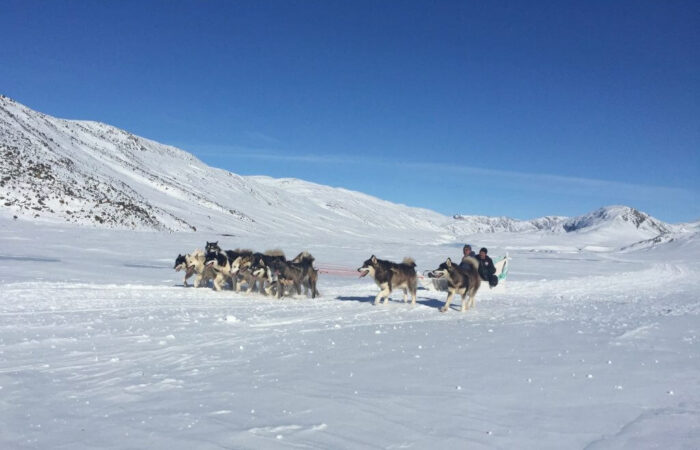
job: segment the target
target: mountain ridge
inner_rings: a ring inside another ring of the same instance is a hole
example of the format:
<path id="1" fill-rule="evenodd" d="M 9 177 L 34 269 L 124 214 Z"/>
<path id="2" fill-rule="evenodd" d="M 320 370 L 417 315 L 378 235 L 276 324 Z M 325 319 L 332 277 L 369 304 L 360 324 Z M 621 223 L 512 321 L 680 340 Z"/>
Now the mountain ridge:
<path id="1" fill-rule="evenodd" d="M 430 210 L 392 203 L 360 192 L 327 186 L 292 178 L 277 179 L 265 176 L 241 176 L 225 170 L 208 166 L 186 151 L 145 138 L 97 121 L 59 119 L 33 110 L 4 96 L 0 96 L 0 203 L 5 214 L 24 219 L 123 229 L 174 231 L 209 231 L 250 234 L 278 233 L 303 235 L 330 234 L 357 238 L 367 234 L 384 235 L 391 240 L 398 234 L 416 241 L 454 241 L 468 234 L 509 232 L 582 233 L 609 228 L 632 231 L 638 242 L 676 231 L 679 226 L 667 224 L 631 207 L 609 206 L 577 217 L 547 216 L 529 220 L 519 220 L 503 217 L 456 215 L 449 217 Z"/>

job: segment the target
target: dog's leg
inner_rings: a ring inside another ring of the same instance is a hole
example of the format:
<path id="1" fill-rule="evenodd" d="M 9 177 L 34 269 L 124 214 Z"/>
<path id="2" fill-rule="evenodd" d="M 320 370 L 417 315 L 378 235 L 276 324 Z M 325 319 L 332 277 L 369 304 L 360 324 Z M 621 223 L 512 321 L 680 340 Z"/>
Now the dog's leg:
<path id="1" fill-rule="evenodd" d="M 390 285 L 387 289 L 386 294 L 384 297 L 383 305 L 384 304 L 385 306 L 388 302 L 389 297 L 393 290 L 391 286 Z"/>
<path id="2" fill-rule="evenodd" d="M 469 304 L 468 308 L 473 308 L 475 305 L 475 301 L 476 289 L 475 289 L 471 287 L 469 289 L 465 291 L 465 295 L 468 295 L 469 299 Z"/>
<path id="3" fill-rule="evenodd" d="M 304 290 L 304 296 L 309 296 L 310 291 L 312 292 L 311 284 L 311 280 L 310 273 L 307 272 L 302 282 Z"/>
<path id="4" fill-rule="evenodd" d="M 310 278 L 310 283 L 312 290 L 312 298 L 314 298 L 320 295 L 317 289 L 317 281 L 318 275 L 316 271 L 313 271 L 313 275 Z"/>
<path id="5" fill-rule="evenodd" d="M 276 295 L 275 287 L 272 282 L 267 282 L 265 278 L 258 280 L 258 290 L 264 295 Z"/>
<path id="6" fill-rule="evenodd" d="M 377 305 L 380 301 L 382 297 L 386 297 L 384 302 L 385 304 L 391 292 L 389 289 L 389 287 L 388 283 L 383 283 L 380 287 L 382 288 L 375 298 L 374 305 Z"/>
<path id="7" fill-rule="evenodd" d="M 248 295 L 249 294 L 253 292 L 256 286 L 257 280 L 256 278 L 251 276 L 249 279 L 249 283 L 247 291 Z"/>
<path id="8" fill-rule="evenodd" d="M 221 291 L 222 289 L 220 285 L 220 277 L 217 273 L 217 275 L 213 280 L 213 285 L 215 290 L 217 291 Z"/>
<path id="9" fill-rule="evenodd" d="M 407 303 L 408 299 L 408 289 L 409 288 L 405 287 L 403 289 L 402 287 L 403 295 L 403 302 L 406 303 Z"/>
<path id="10" fill-rule="evenodd" d="M 230 278 L 231 288 L 232 291 L 236 291 L 237 278 L 236 275 L 230 275 L 229 280 Z"/>
<path id="11" fill-rule="evenodd" d="M 265 292 L 269 295 L 273 295 L 275 297 L 279 299 L 283 296 L 284 292 L 284 287 L 280 281 L 279 280 L 274 282 L 270 282 L 268 286 L 265 288 Z"/>
<path id="12" fill-rule="evenodd" d="M 387 284 L 387 290 L 384 300 L 383 304 L 387 305 L 390 295 L 394 288 L 391 281 L 390 280 Z"/>
<path id="13" fill-rule="evenodd" d="M 231 290 L 234 291 L 235 289 L 236 280 L 235 276 L 234 276 L 228 275 L 230 276 L 227 276 L 229 282 L 231 286 Z"/>
<path id="14" fill-rule="evenodd" d="M 276 280 L 274 282 L 270 282 L 270 288 L 273 293 L 277 298 L 281 298 L 284 296 L 285 292 L 286 283 L 284 283 L 282 279 L 278 276 Z"/>
<path id="15" fill-rule="evenodd" d="M 411 287 L 411 289 L 412 303 L 411 301 L 412 306 L 415 306 L 416 302 L 417 291 L 417 287 L 414 283 Z"/>
<path id="16" fill-rule="evenodd" d="M 453 297 L 455 293 L 452 289 L 448 294 L 445 305 L 440 309 L 441 312 L 445 312 L 449 310 L 449 307 Z"/>
<path id="17" fill-rule="evenodd" d="M 186 287 L 188 286 L 187 281 L 194 273 L 194 269 L 190 267 L 188 267 L 185 269 L 185 273 L 183 283 L 184 287 Z"/>

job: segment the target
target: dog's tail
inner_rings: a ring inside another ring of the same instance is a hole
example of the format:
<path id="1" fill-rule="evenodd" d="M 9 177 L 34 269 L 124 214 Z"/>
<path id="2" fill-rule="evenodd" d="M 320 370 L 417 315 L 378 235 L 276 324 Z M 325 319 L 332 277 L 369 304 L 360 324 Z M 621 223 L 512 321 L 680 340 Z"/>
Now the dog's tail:
<path id="1" fill-rule="evenodd" d="M 263 253 L 267 256 L 278 256 L 285 257 L 285 255 L 283 251 L 279 249 L 271 249 L 273 250 L 268 250 Z"/>
<path id="2" fill-rule="evenodd" d="M 463 258 L 463 261 L 467 261 L 473 268 L 476 271 L 478 271 L 479 267 L 479 262 L 474 258 L 470 256 L 466 256 L 468 257 Z"/>
<path id="3" fill-rule="evenodd" d="M 414 259 L 410 257 L 405 257 L 402 262 L 402 264 L 404 264 L 410 266 L 414 268 L 416 267 L 416 264 Z"/>
<path id="4" fill-rule="evenodd" d="M 409 266 L 412 270 L 412 272 L 415 276 L 416 271 L 415 270 L 416 264 L 414 259 L 410 257 L 405 257 L 402 262 L 402 264 Z"/>
<path id="5" fill-rule="evenodd" d="M 293 260 L 293 262 L 297 262 L 298 263 L 306 260 L 312 263 L 313 263 L 315 259 L 314 258 L 308 251 L 301 251 Z"/>

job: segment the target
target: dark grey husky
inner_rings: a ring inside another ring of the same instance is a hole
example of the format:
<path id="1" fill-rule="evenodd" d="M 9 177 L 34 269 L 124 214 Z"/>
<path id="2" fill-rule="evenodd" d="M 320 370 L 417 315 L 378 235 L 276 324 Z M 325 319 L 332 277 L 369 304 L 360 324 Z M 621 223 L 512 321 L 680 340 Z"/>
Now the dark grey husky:
<path id="1" fill-rule="evenodd" d="M 264 254 L 259 252 L 249 254 L 247 253 L 235 260 L 232 265 L 233 274 L 240 273 L 246 276 L 250 275 L 248 292 L 252 292 L 257 284 L 258 292 L 264 295 L 271 293 L 271 286 L 265 286 L 266 282 L 269 282 L 267 274 L 266 266 L 271 264 L 274 261 L 286 261 L 284 254 L 281 250 L 267 250 Z M 262 268 L 265 270 L 260 270 Z"/>
<path id="2" fill-rule="evenodd" d="M 395 263 L 390 261 L 378 259 L 373 254 L 369 259 L 364 262 L 362 267 L 358 268 L 361 277 L 371 274 L 377 284 L 380 288 L 380 291 L 375 298 L 374 304 L 377 305 L 383 296 L 385 305 L 392 291 L 397 288 L 402 288 L 404 295 L 404 302 L 407 302 L 409 291 L 412 298 L 411 304 L 415 305 L 416 300 L 417 282 L 416 265 L 413 259 L 405 257 L 402 263 Z"/>
<path id="3" fill-rule="evenodd" d="M 453 298 L 456 293 L 462 295 L 462 303 L 461 310 L 463 313 L 467 309 L 475 306 L 475 296 L 480 286 L 481 279 L 478 273 L 478 262 L 473 258 L 465 258 L 469 263 L 464 270 L 455 264 L 449 258 L 437 268 L 428 274 L 429 277 L 443 279 L 447 280 L 447 285 L 448 294 L 445 305 L 440 309 L 441 313 L 447 311 Z"/>
<path id="4" fill-rule="evenodd" d="M 205 249 L 205 253 L 214 252 L 222 252 L 222 248 L 218 245 L 218 241 L 212 242 L 207 241 L 206 244 Z"/>
<path id="5" fill-rule="evenodd" d="M 320 295 L 317 289 L 318 274 L 318 270 L 314 269 L 313 264 L 315 259 L 311 254 L 306 251 L 303 251 L 292 260 L 291 263 L 301 267 L 303 271 L 303 279 L 302 281 L 304 288 L 306 295 L 310 289 L 311 292 L 311 297 L 315 298 Z"/>
<path id="6" fill-rule="evenodd" d="M 267 259 L 259 258 L 254 264 L 251 269 L 253 273 L 256 277 L 265 277 L 269 283 L 268 293 L 274 293 L 277 298 L 281 298 L 284 295 L 285 287 L 289 286 L 293 288 L 297 295 L 301 295 L 301 287 L 304 280 L 304 268 L 300 265 L 280 259 Z"/>

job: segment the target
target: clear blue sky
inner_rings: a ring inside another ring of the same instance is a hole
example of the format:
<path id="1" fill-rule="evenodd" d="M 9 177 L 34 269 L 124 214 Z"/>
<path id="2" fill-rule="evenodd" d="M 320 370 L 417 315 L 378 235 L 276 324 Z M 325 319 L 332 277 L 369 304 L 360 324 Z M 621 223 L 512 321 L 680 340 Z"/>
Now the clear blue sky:
<path id="1" fill-rule="evenodd" d="M 502 215 L 525 219 L 548 214 L 577 215 L 607 204 L 629 204 L 670 222 L 700 220 L 700 4 L 696 1 L 495 1 L 209 1 L 205 2 L 149 1 L 0 1 L 0 92 L 37 110 L 63 118 L 100 120 L 149 138 L 187 149 L 209 164 L 238 173 L 298 178 L 362 191 L 394 202 L 427 207 L 443 213 Z"/>

